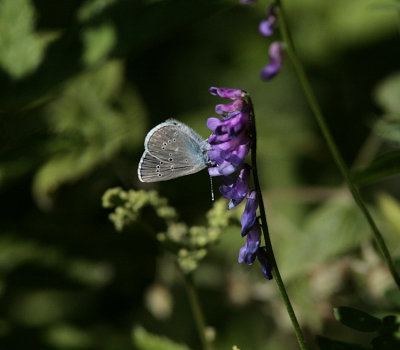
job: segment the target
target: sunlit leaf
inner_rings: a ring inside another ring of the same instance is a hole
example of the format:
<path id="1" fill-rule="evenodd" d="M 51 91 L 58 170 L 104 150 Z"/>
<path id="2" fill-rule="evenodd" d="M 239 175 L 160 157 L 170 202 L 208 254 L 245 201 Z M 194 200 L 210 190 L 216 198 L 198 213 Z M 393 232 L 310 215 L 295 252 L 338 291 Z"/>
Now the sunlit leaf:
<path id="1" fill-rule="evenodd" d="M 400 113 L 397 115 L 391 115 L 390 118 L 385 119 L 387 120 L 381 120 L 376 123 L 374 130 L 380 137 L 397 145 L 398 146 L 400 146 Z"/>
<path id="2" fill-rule="evenodd" d="M 380 83 L 376 88 L 375 97 L 377 101 L 387 113 L 400 113 L 400 72 L 392 74 Z"/>
<path id="3" fill-rule="evenodd" d="M 383 215 L 387 222 L 396 234 L 397 233 L 400 237 L 400 203 L 393 197 L 386 193 L 382 193 L 384 194 L 379 195 L 378 200 L 379 207 Z"/>
<path id="4" fill-rule="evenodd" d="M 177 343 L 163 336 L 157 335 L 147 332 L 144 328 L 140 327 L 134 327 L 132 334 L 133 341 L 136 347 L 141 350 L 189 350 L 189 348 L 185 345 Z"/>
<path id="5" fill-rule="evenodd" d="M 326 202 L 316 209 L 305 218 L 304 223 L 303 232 L 295 236 L 281 248 L 282 253 L 278 256 L 281 264 L 281 269 L 285 270 L 285 274 L 293 277 L 335 257 L 359 245 L 369 232 L 367 225 L 364 218 L 356 206 L 352 203 L 346 200 L 337 200 Z"/>
<path id="6" fill-rule="evenodd" d="M 30 0 L 2 0 L 0 3 L 0 66 L 4 69 L 14 78 L 20 78 L 34 70 L 39 65 L 42 55 L 42 47 L 34 32 L 34 26 L 35 14 L 34 7 Z"/>

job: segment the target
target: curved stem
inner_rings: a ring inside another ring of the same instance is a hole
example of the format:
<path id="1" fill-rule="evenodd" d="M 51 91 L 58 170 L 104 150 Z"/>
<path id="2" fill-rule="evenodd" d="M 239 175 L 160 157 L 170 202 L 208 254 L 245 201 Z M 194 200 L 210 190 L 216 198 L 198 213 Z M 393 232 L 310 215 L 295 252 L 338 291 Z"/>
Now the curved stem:
<path id="1" fill-rule="evenodd" d="M 250 108 L 250 114 L 252 122 L 251 125 L 251 133 L 252 137 L 251 154 L 252 167 L 253 179 L 258 201 L 260 213 L 262 229 L 264 237 L 268 258 L 268 262 L 271 263 L 273 276 L 276 282 L 289 316 L 296 334 L 296 336 L 301 350 L 307 350 L 304 337 L 288 295 L 279 271 L 273 251 L 268 228 L 265 211 L 261 188 L 259 182 L 256 157 L 257 141 L 255 115 L 253 105 L 250 97 L 247 97 Z"/>
<path id="2" fill-rule="evenodd" d="M 385 242 L 372 216 L 364 203 L 358 190 L 352 180 L 348 169 L 331 134 L 316 98 L 300 61 L 296 53 L 293 41 L 289 29 L 284 9 L 281 0 L 275 0 L 279 13 L 279 22 L 282 37 L 286 44 L 287 51 L 296 72 L 306 98 L 311 109 L 316 119 L 320 129 L 325 139 L 329 149 L 338 167 L 341 172 L 356 203 L 364 215 L 372 231 L 376 243 L 379 248 L 396 284 L 400 289 L 400 278 Z"/>
<path id="3" fill-rule="evenodd" d="M 205 320 L 200 304 L 195 285 L 193 279 L 192 275 L 183 273 L 184 277 L 185 284 L 189 300 L 192 310 L 193 315 L 197 328 L 198 332 L 202 345 L 203 350 L 212 350 L 212 347 L 206 336 L 205 329 L 206 331 L 206 325 Z"/>

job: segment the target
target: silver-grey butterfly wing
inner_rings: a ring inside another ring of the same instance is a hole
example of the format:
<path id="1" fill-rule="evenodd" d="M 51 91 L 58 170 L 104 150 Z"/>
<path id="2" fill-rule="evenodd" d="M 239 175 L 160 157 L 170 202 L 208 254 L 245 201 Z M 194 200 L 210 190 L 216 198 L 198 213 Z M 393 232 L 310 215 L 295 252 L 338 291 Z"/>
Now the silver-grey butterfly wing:
<path id="1" fill-rule="evenodd" d="M 190 128 L 184 124 L 172 119 L 170 119 L 150 130 L 145 139 L 145 150 L 139 163 L 138 170 L 138 176 L 140 181 L 145 182 L 152 182 L 163 181 L 195 173 L 207 167 L 209 162 L 207 154 L 209 147 L 208 143 L 204 140 Z"/>

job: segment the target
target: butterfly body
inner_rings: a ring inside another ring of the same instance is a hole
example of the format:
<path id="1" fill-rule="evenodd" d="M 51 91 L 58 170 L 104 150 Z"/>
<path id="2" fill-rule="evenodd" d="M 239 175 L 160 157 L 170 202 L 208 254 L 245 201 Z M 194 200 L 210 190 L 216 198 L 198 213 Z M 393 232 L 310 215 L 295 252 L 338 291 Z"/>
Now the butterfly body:
<path id="1" fill-rule="evenodd" d="M 144 144 L 145 150 L 138 165 L 138 176 L 140 181 L 145 182 L 154 182 L 163 181 L 195 173 L 211 165 L 207 153 L 210 149 L 209 143 L 186 125 L 174 119 L 170 119 L 158 125 L 148 132 Z"/>

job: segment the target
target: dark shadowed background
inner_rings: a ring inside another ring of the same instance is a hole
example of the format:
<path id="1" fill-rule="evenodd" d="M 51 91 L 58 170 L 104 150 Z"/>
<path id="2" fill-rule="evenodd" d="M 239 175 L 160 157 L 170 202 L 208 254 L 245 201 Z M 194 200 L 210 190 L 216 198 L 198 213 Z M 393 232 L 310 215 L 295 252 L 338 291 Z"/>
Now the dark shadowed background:
<path id="1" fill-rule="evenodd" d="M 284 279 L 298 316 L 312 345 L 317 334 L 368 343 L 365 335 L 350 331 L 334 321 L 332 307 L 346 304 L 374 313 L 399 312 L 400 298 L 390 297 L 393 283 L 372 241 L 368 227 L 350 197 L 306 103 L 288 57 L 280 74 L 268 83 L 260 81 L 259 72 L 268 61 L 268 39 L 259 36 L 257 28 L 268 3 L 260 0 L 255 6 L 239 6 L 237 0 L 198 1 L 194 0 L 0 0 L 0 349 L 65 349 L 110 350 L 143 349 L 132 338 L 132 330 L 140 325 L 149 332 L 168 337 L 197 350 L 200 346 L 181 276 L 171 255 L 163 251 L 155 238 L 134 225 L 120 233 L 115 230 L 100 199 L 108 188 L 119 186 L 128 189 L 155 189 L 175 207 L 182 222 L 204 224 L 206 211 L 212 207 L 207 171 L 175 180 L 153 184 L 140 184 L 136 172 L 147 130 L 173 116 L 207 137 L 206 119 L 215 115 L 214 105 L 224 102 L 208 93 L 210 85 L 244 89 L 252 95 L 256 111 L 259 139 L 259 166 L 272 239 Z M 362 0 L 304 1 L 286 0 L 293 37 L 334 136 L 349 167 L 362 168 L 381 155 L 398 149 L 400 142 L 400 24 L 395 1 Z M 194 274 L 207 321 L 215 334 L 215 349 L 231 349 L 235 343 L 243 350 L 298 348 L 275 283 L 264 280 L 258 266 L 238 265 L 237 255 L 242 243 L 239 225 L 232 225 L 223 235 L 218 245 L 212 246 Z M 400 190 L 398 175 L 363 182 L 362 193 L 381 227 L 394 258 L 400 256 Z M 152 211 L 144 211 L 141 219 L 158 232 L 159 226 Z"/>

